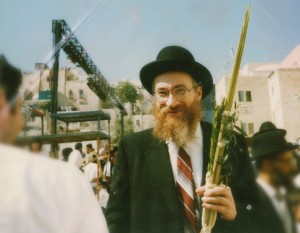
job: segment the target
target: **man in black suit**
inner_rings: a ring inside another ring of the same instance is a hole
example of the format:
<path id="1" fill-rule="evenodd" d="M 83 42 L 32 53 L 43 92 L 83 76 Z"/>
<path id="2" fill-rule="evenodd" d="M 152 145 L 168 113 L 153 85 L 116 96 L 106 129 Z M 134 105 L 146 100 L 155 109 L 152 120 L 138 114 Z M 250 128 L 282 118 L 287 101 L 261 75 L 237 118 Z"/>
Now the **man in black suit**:
<path id="1" fill-rule="evenodd" d="M 195 61 L 191 53 L 187 50 L 178 46 L 168 46 L 160 51 L 156 60 L 144 66 L 140 73 L 141 82 L 147 91 L 154 96 L 153 101 L 153 112 L 155 119 L 155 125 L 153 129 L 149 129 L 123 138 L 120 143 L 118 160 L 115 167 L 110 197 L 106 211 L 107 222 L 111 233 L 138 233 L 143 232 L 154 233 L 168 233 L 199 232 L 200 228 L 199 221 L 202 208 L 215 210 L 220 214 L 213 232 L 246 232 L 240 230 L 247 223 L 246 216 L 252 207 L 251 190 L 253 177 L 247 149 L 244 137 L 237 135 L 236 141 L 232 142 L 231 169 L 231 176 L 230 187 L 220 185 L 210 190 L 205 190 L 205 176 L 209 159 L 210 139 L 212 129 L 211 124 L 201 121 L 202 111 L 200 101 L 210 93 L 213 83 L 210 72 L 202 65 Z M 182 178 L 195 189 L 189 193 L 190 203 L 186 203 L 186 193 L 180 189 Z M 189 162 L 184 161 L 184 165 L 191 164 L 184 172 L 188 171 L 190 175 L 182 176 L 182 168 L 178 165 L 182 159 L 182 155 Z M 190 214 L 186 210 L 190 210 Z"/>
<path id="2" fill-rule="evenodd" d="M 256 218 L 254 226 L 257 228 L 254 232 L 261 233 L 296 233 L 294 218 L 287 200 L 287 192 L 291 187 L 296 170 L 296 161 L 292 152 L 295 149 L 299 146 L 288 143 L 284 137 L 286 133 L 286 131 L 282 129 L 277 129 L 274 125 L 271 127 L 261 127 L 259 132 L 253 135 L 253 157 L 258 171 L 257 184 L 260 197 L 254 211 Z"/>

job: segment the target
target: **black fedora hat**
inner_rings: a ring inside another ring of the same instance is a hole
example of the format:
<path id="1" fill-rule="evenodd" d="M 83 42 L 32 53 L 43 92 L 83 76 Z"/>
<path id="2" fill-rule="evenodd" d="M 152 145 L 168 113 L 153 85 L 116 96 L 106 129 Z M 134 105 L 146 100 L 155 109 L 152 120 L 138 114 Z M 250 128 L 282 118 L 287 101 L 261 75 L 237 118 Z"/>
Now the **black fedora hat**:
<path id="1" fill-rule="evenodd" d="M 184 72 L 190 74 L 197 84 L 201 85 L 203 89 L 202 94 L 202 99 L 208 95 L 212 89 L 213 85 L 213 80 L 211 75 L 208 69 L 200 63 L 196 62 L 192 54 L 186 49 L 182 47 L 178 46 L 167 46 L 160 51 L 155 61 L 151 62 L 147 64 L 141 69 L 140 74 L 140 79 L 145 89 L 151 94 L 153 94 L 152 85 L 154 80 L 157 75 L 167 72 L 172 71 L 179 71 Z"/>
<path id="2" fill-rule="evenodd" d="M 259 132 L 265 131 L 276 130 L 281 131 L 284 136 L 286 136 L 287 131 L 283 129 L 280 129 L 276 128 L 276 127 L 272 122 L 268 121 L 264 122 L 263 122 L 260 127 Z"/>
<path id="3" fill-rule="evenodd" d="M 253 135 L 252 142 L 252 149 L 253 159 L 256 160 L 256 159 L 266 157 L 264 156 L 276 155 L 281 152 L 294 150 L 295 149 L 299 147 L 299 145 L 295 145 L 291 143 L 287 142 L 282 131 L 278 130 L 268 130 L 264 131 L 260 131 L 257 133 Z"/>

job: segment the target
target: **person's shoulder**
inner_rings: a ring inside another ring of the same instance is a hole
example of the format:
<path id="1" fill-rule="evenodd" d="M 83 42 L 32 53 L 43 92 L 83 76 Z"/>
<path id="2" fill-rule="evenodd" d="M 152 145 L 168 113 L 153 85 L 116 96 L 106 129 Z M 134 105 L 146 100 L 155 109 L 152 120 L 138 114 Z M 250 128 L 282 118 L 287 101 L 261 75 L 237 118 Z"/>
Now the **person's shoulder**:
<path id="1" fill-rule="evenodd" d="M 5 144 L 0 143 L 0 150 L 1 154 L 0 155 L 4 156 L 8 154 L 17 154 L 24 155 L 28 154 L 27 155 L 31 154 L 31 152 L 26 152 L 28 151 L 23 150 L 20 148 Z"/>
<path id="2" fill-rule="evenodd" d="M 70 156 L 77 156 L 81 155 L 79 151 L 75 149 L 70 153 Z"/>
<path id="3" fill-rule="evenodd" d="M 206 133 L 206 135 L 211 135 L 212 131 L 212 124 L 208 122 L 204 121 L 201 121 L 200 123 L 202 131 Z"/>
<path id="4" fill-rule="evenodd" d="M 1 164 L 9 165 L 12 164 L 15 166 L 25 166 L 28 164 L 33 164 L 37 161 L 43 161 L 40 163 L 43 163 L 44 159 L 46 162 L 50 158 L 40 156 L 36 154 L 34 154 L 28 151 L 10 145 L 0 144 L 0 156 Z"/>
<path id="5" fill-rule="evenodd" d="M 79 174 L 78 170 L 75 166 L 65 162 L 53 159 L 53 158 L 39 156 L 15 147 L 1 144 L 0 147 L 0 161 L 3 166 L 12 166 L 16 168 L 16 171 L 22 172 L 22 170 L 32 177 L 37 176 L 42 178 L 39 179 L 51 179 L 51 175 L 56 176 L 75 176 Z M 34 179 L 35 182 L 39 180 Z"/>
<path id="6" fill-rule="evenodd" d="M 152 133 L 152 129 L 147 129 L 142 131 L 127 135 L 122 138 L 120 142 L 120 149 L 122 149 L 122 148 L 132 152 L 133 151 L 140 150 L 144 151 L 156 141 L 160 141 L 155 137 L 154 137 Z"/>
<path id="7" fill-rule="evenodd" d="M 98 154 L 100 155 L 104 154 L 105 150 L 105 148 L 103 147 L 99 149 Z"/>
<path id="8" fill-rule="evenodd" d="M 208 122 L 204 121 L 201 121 L 200 124 L 202 128 L 208 129 L 212 129 L 212 124 Z"/>
<path id="9" fill-rule="evenodd" d="M 126 142 L 146 142 L 153 139 L 154 138 L 152 134 L 153 129 L 151 128 L 142 131 L 130 134 L 123 137 L 122 140 Z"/>
<path id="10" fill-rule="evenodd" d="M 88 170 L 92 170 L 97 169 L 97 164 L 92 162 L 90 162 L 90 163 L 84 166 L 83 169 L 84 171 Z"/>

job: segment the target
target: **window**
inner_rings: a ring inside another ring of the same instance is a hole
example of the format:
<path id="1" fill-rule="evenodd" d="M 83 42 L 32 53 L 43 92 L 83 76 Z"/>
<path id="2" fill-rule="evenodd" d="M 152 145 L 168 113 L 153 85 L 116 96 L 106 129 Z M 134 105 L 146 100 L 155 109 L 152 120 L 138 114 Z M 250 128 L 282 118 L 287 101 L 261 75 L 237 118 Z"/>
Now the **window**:
<path id="1" fill-rule="evenodd" d="M 80 127 L 85 128 L 91 127 L 90 126 L 90 124 L 86 122 L 80 122 Z"/>
<path id="2" fill-rule="evenodd" d="M 31 116 L 28 120 L 28 122 L 35 122 L 35 116 Z"/>
<path id="3" fill-rule="evenodd" d="M 248 135 L 253 135 L 254 133 L 254 123 L 243 123 L 242 121 L 241 125 L 241 129 Z"/>
<path id="4" fill-rule="evenodd" d="M 139 126 L 140 126 L 140 120 L 136 120 L 136 125 Z"/>
<path id="5" fill-rule="evenodd" d="M 254 134 L 254 123 L 248 123 L 248 134 L 250 135 Z"/>
<path id="6" fill-rule="evenodd" d="M 246 91 L 246 102 L 251 102 L 252 101 L 251 92 L 252 91 Z"/>
<path id="7" fill-rule="evenodd" d="M 238 92 L 239 96 L 239 102 L 244 102 L 245 101 L 244 96 L 244 91 L 240 91 Z"/>
<path id="8" fill-rule="evenodd" d="M 80 89 L 79 92 L 79 97 L 80 99 L 84 99 L 84 93 L 82 89 Z"/>
<path id="9" fill-rule="evenodd" d="M 238 91 L 238 94 L 239 102 L 251 102 L 252 100 L 252 98 L 251 91 Z"/>
<path id="10" fill-rule="evenodd" d="M 73 100 L 74 98 L 73 91 L 71 90 L 70 89 L 68 95 L 70 100 Z"/>
<path id="11" fill-rule="evenodd" d="M 245 123 L 241 123 L 241 128 L 246 134 L 247 132 L 247 124 Z"/>

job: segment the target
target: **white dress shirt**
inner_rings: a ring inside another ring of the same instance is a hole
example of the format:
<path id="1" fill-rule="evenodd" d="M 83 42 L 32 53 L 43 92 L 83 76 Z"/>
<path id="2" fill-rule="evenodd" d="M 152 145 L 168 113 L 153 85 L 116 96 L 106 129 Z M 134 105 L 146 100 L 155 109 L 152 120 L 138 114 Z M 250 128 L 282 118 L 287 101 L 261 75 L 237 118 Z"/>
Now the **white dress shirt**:
<path id="1" fill-rule="evenodd" d="M 203 162 L 203 140 L 202 129 L 199 124 L 197 128 L 195 133 L 195 137 L 190 141 L 186 147 L 184 147 L 184 148 L 191 158 L 191 161 L 193 173 L 193 177 L 195 182 L 196 188 L 200 188 L 202 180 Z M 175 183 L 177 183 L 177 160 L 179 147 L 173 142 L 171 141 L 167 141 L 168 149 Z"/>
<path id="2" fill-rule="evenodd" d="M 72 151 L 69 156 L 68 161 L 70 163 L 78 167 L 82 164 L 82 157 L 81 153 L 77 150 L 76 149 Z"/>
<path id="3" fill-rule="evenodd" d="M 86 165 L 82 168 L 86 177 L 87 177 L 88 181 L 91 182 L 96 178 L 97 178 L 97 172 L 98 168 L 97 164 L 90 162 L 92 163 L 90 163 Z"/>
<path id="4" fill-rule="evenodd" d="M 101 191 L 99 193 L 99 203 L 100 207 L 105 208 L 107 207 L 107 203 L 109 199 L 109 194 L 107 190 L 105 189 L 101 189 Z"/>
<path id="5" fill-rule="evenodd" d="M 278 190 L 277 190 L 269 184 L 259 177 L 258 177 L 256 181 L 270 199 L 277 212 L 278 215 L 281 219 L 284 224 L 286 232 L 288 233 L 292 233 L 293 231 L 292 221 L 290 213 L 287 206 L 286 199 L 284 198 L 286 194 L 286 190 L 283 187 Z M 279 194 L 283 197 L 280 201 L 276 196 Z"/>
<path id="6" fill-rule="evenodd" d="M 79 169 L 70 164 L 48 158 L 42 158 L 12 147 L 0 144 L 0 233 L 88 233 L 108 233 L 106 222 L 97 200 L 89 184 Z"/>
<path id="7" fill-rule="evenodd" d="M 107 161 L 103 169 L 103 174 L 107 177 L 111 177 L 111 162 L 109 161 Z"/>

